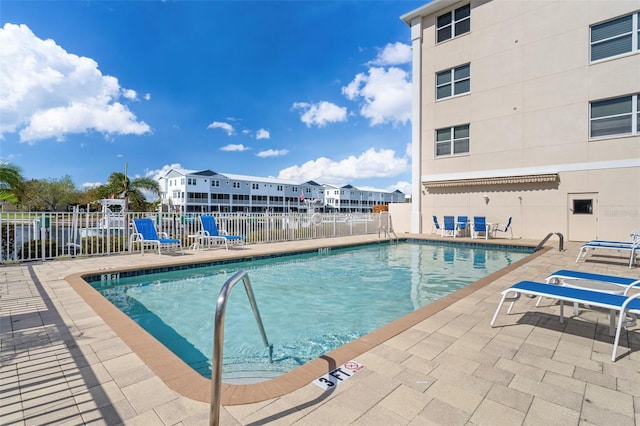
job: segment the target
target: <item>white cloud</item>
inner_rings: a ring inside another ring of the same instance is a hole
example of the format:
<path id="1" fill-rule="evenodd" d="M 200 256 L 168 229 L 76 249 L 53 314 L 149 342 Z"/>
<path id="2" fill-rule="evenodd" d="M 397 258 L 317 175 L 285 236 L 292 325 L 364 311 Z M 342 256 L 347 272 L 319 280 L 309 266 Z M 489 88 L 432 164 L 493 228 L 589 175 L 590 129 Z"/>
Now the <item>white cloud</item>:
<path id="1" fill-rule="evenodd" d="M 132 101 L 136 101 L 138 100 L 137 93 L 135 90 L 129 89 L 123 89 L 122 92 L 122 96 Z"/>
<path id="2" fill-rule="evenodd" d="M 242 144 L 230 144 L 220 148 L 220 150 L 225 151 L 235 151 L 240 152 L 245 151 L 250 149 L 250 148 L 245 146 Z"/>
<path id="3" fill-rule="evenodd" d="M 355 76 L 352 82 L 342 88 L 342 93 L 349 99 L 361 102 L 360 114 L 369 120 L 370 126 L 389 123 L 395 125 L 404 124 L 411 119 L 411 103 L 412 99 L 411 84 L 409 74 L 399 68 L 393 67 L 386 69 L 378 67 L 369 68 L 368 74 L 360 73 Z"/>
<path id="4" fill-rule="evenodd" d="M 389 43 L 383 48 L 379 52 L 377 56 L 370 64 L 383 66 L 390 65 L 398 65 L 410 63 L 412 59 L 412 51 L 411 46 L 400 42 Z"/>
<path id="5" fill-rule="evenodd" d="M 121 98 L 130 100 L 135 91 L 121 88 L 116 78 L 101 73 L 96 62 L 90 58 L 77 56 L 66 51 L 52 40 L 42 40 L 35 36 L 28 26 L 7 23 L 0 30 L 0 64 L 0 85 L 2 89 L 0 100 L 0 140 L 7 133 L 19 132 L 21 142 L 32 142 L 53 137 L 62 141 L 67 134 L 88 132 L 92 130 L 107 134 L 145 134 L 151 131 L 149 126 L 140 120 L 125 106 L 117 101 Z"/>
<path id="6" fill-rule="evenodd" d="M 149 101 L 151 98 L 151 94 L 149 93 L 147 93 L 143 96 L 145 100 Z"/>
<path id="7" fill-rule="evenodd" d="M 409 170 L 408 158 L 397 157 L 395 151 L 388 149 L 378 150 L 371 148 L 357 156 L 352 156 L 336 161 L 323 157 L 309 161 L 299 166 L 292 166 L 279 172 L 278 178 L 300 181 L 315 180 L 319 182 L 337 185 L 343 185 L 359 179 L 396 176 Z"/>
<path id="8" fill-rule="evenodd" d="M 257 154 L 258 157 L 266 158 L 267 157 L 272 157 L 283 156 L 289 153 L 289 150 L 286 149 L 278 150 L 269 149 L 269 150 L 262 151 Z"/>
<path id="9" fill-rule="evenodd" d="M 399 181 L 394 184 L 387 187 L 387 191 L 392 191 L 399 190 L 405 194 L 412 194 L 412 186 L 411 182 L 403 181 Z"/>
<path id="10" fill-rule="evenodd" d="M 215 121 L 213 122 L 207 126 L 207 129 L 221 129 L 226 132 L 228 136 L 231 136 L 235 134 L 235 130 L 231 124 L 223 122 L 219 122 Z"/>
<path id="11" fill-rule="evenodd" d="M 270 133 L 268 130 L 260 128 L 256 133 L 256 138 L 257 140 L 264 139 L 270 139 Z"/>
<path id="12" fill-rule="evenodd" d="M 91 188 L 95 188 L 104 184 L 101 182 L 86 182 L 81 184 L 81 187 L 87 189 Z"/>
<path id="13" fill-rule="evenodd" d="M 158 169 L 147 170 L 145 174 L 145 177 L 150 177 L 156 180 L 163 176 L 168 172 L 173 169 L 178 169 L 178 170 L 182 169 L 182 165 L 179 163 L 174 163 L 169 165 L 165 165 Z"/>
<path id="14" fill-rule="evenodd" d="M 347 121 L 347 109 L 326 101 L 322 101 L 314 104 L 303 102 L 295 102 L 291 108 L 304 110 L 300 117 L 301 121 L 309 127 L 314 125 L 318 127 L 323 127 L 330 123 Z"/>

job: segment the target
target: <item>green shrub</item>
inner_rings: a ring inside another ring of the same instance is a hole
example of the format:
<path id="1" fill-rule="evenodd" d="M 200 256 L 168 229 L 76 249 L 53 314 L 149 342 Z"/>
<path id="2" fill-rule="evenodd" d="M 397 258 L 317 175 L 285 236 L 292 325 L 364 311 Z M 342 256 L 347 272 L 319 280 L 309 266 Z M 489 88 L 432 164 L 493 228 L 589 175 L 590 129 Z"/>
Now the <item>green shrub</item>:
<path id="1" fill-rule="evenodd" d="M 14 258 L 15 244 L 15 225 L 5 224 L 3 223 L 0 229 L 0 261 L 11 260 Z"/>
<path id="2" fill-rule="evenodd" d="M 24 243 L 21 250 L 18 254 L 18 259 L 35 259 L 42 258 L 43 256 L 42 250 L 43 244 L 42 240 L 31 240 Z M 50 240 L 45 240 L 44 243 L 44 257 L 56 257 L 60 254 L 56 241 Z"/>

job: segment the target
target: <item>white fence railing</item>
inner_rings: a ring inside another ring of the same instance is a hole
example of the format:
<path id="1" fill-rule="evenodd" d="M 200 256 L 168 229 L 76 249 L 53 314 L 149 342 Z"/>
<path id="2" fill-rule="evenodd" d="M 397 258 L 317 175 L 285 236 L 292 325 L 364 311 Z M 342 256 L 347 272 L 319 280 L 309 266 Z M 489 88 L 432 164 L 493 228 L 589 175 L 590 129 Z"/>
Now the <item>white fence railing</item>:
<path id="1" fill-rule="evenodd" d="M 86 256 L 116 254 L 127 252 L 128 241 L 132 232 L 132 218 L 147 217 L 154 219 L 157 230 L 167 233 L 170 238 L 179 238 L 185 248 L 193 242 L 191 236 L 196 234 L 201 228 L 198 214 L 154 213 L 139 213 L 129 212 L 124 215 L 80 212 L 68 213 L 5 212 L 0 214 L 0 262 L 8 262 L 52 259 L 67 256 Z M 380 228 L 380 215 L 375 213 L 332 214 L 328 213 L 303 214 L 295 213 L 264 213 L 259 214 L 213 213 L 219 228 L 233 235 L 240 235 L 250 244 L 378 233 Z"/>

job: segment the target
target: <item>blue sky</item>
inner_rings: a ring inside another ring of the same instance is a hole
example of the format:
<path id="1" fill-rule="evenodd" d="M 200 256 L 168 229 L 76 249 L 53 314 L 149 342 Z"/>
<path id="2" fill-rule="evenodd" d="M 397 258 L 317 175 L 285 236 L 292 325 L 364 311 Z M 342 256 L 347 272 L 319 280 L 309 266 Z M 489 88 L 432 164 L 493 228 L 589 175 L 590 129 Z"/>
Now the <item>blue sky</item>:
<path id="1" fill-rule="evenodd" d="M 306 181 L 410 192 L 411 170 L 411 63 L 410 30 L 398 17 L 427 3 L 417 1 L 1 1 L 0 8 L 0 160 L 20 166 L 26 179 L 58 179 L 69 174 L 78 187 L 104 183 L 111 172 L 127 170 L 130 176 L 156 176 L 171 167 Z"/>

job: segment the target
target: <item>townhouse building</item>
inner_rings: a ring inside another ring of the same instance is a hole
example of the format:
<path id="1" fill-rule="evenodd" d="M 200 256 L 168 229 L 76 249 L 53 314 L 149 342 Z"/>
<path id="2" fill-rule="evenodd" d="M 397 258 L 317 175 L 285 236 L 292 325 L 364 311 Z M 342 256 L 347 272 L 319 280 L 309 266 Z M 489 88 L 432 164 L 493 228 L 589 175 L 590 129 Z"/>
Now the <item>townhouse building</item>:
<path id="1" fill-rule="evenodd" d="M 391 203 L 404 202 L 405 195 L 397 190 L 393 192 L 370 190 L 361 190 L 351 185 L 340 187 L 320 184 L 314 181 L 298 182 L 283 179 L 258 177 L 215 172 L 210 170 L 197 171 L 180 169 L 172 169 L 159 179 L 162 205 L 163 210 L 190 213 L 217 212 L 243 212 L 247 213 L 307 211 L 348 213 L 355 212 L 371 212 L 374 205 L 385 205 Z"/>
<path id="2" fill-rule="evenodd" d="M 544 0 L 435 0 L 400 17 L 410 28 L 413 52 L 412 199 L 411 232 L 430 232 L 433 215 L 480 215 L 501 223 L 512 216 L 514 233 L 517 237 L 541 239 L 551 232 L 561 232 L 568 240 L 581 241 L 598 238 L 628 240 L 631 229 L 640 227 L 640 3 L 636 0 L 584 0 L 580 1 Z"/>

